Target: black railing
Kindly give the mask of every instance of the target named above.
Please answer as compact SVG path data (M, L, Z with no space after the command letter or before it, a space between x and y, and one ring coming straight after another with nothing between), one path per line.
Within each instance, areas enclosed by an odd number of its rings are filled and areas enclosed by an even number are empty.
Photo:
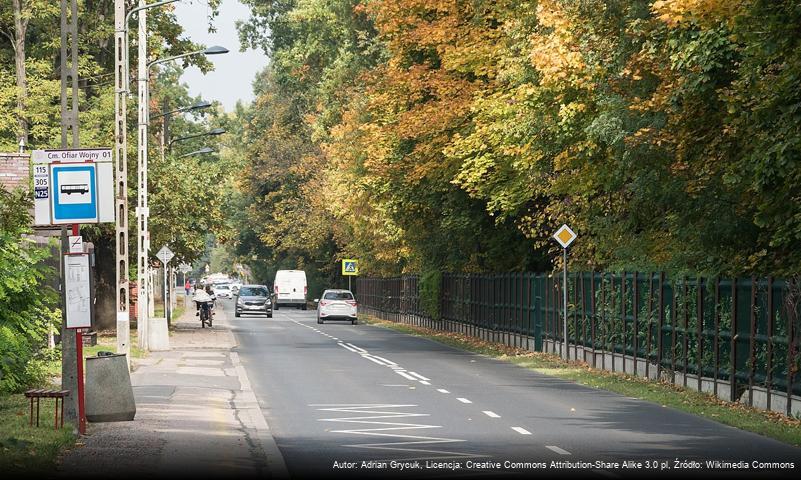
M801 363L801 286L800 282L771 279L670 278L663 273L587 273L572 273L568 277L568 346L571 358L581 358L598 367L650 378L664 379L689 387L738 400L748 391L746 402L753 406L755 392L759 390L767 409L771 409L776 393L780 391L787 415L792 412L792 394L801 394L801 383L796 379ZM472 335L490 332L491 338L515 346L552 351L563 345L563 303L561 274L517 273L496 274L443 274L440 301L440 319L433 319L420 308L418 276L387 278L358 278L355 288L360 305L382 318L442 329L458 326L459 330Z

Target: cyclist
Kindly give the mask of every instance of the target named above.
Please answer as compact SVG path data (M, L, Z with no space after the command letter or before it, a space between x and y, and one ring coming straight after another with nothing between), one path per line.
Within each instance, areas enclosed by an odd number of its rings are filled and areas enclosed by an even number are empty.
M207 292L207 291L201 288L197 288L194 293L193 300L196 304L198 310L196 316L201 316L201 309L203 309L204 313L203 317L211 320L211 311L213 299Z

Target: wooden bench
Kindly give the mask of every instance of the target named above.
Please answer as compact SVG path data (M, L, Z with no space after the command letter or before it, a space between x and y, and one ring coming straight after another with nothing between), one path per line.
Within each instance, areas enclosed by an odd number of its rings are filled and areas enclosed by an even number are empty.
M33 426L33 410L34 398L36 401L36 426L39 427L40 398L55 398L55 421L54 428L57 429L63 427L64 417L64 399L71 392L68 390L31 389L25 392L25 396L30 398L30 426ZM61 402L61 421L59 426L59 399Z

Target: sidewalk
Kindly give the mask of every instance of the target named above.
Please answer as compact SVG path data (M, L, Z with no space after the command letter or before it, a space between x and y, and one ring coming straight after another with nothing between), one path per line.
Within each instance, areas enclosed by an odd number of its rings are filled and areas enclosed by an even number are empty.
M133 360L132 384L137 404L135 421L89 424L87 435L80 440L79 445L63 457L59 470L61 476L116 476L167 475L180 477L197 474L203 477L218 476L287 478L286 469L237 354L231 350L237 345L227 323L225 313L220 308L214 318L214 328L202 329L193 309L189 308L180 319L172 321L175 328L170 337L171 352L150 352L147 358Z

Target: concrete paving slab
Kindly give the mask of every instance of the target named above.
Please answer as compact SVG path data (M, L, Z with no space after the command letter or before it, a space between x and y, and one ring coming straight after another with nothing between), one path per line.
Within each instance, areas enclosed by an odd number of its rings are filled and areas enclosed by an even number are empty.
M285 466L236 354L230 350L237 345L222 315L216 315L214 329L201 329L192 311L177 320L170 340L174 348L170 351L153 352L145 359L134 359L135 369L131 377L138 413L133 421L89 424L87 435L60 460L59 476L104 477L156 476L247 477L252 476L286 478Z

